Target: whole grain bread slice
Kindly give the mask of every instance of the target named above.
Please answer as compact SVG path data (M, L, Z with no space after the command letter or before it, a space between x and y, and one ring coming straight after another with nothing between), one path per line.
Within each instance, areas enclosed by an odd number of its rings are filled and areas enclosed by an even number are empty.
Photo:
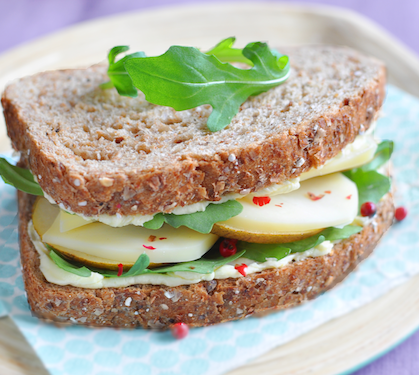
M374 220L359 233L336 244L330 254L292 263L282 268L267 270L244 277L200 282L196 284L176 287L141 285L119 288L85 289L68 286L61 286L50 283L45 279L39 268L40 262L38 254L28 235L28 223L31 218L31 206L35 198L19 191L19 204L21 255L22 271L29 304L34 315L40 318L61 323L134 328L138 327L158 329L165 329L180 321L193 327L204 326L244 318L253 314L275 311L295 306L313 298L334 286L353 270L361 260L370 255L382 236L392 223L394 210L391 193L387 194L380 203Z
M292 75L286 83L258 96L249 98L241 107L239 112L224 130L212 134L206 127L206 121L212 108L208 106L177 112L170 108L149 104L141 93L138 98L120 97L114 89L102 90L98 86L107 80L105 66L94 66L87 69L51 71L24 78L8 86L1 97L8 131L14 148L21 152L22 160L37 178L44 191L58 203L75 212L87 215L107 214L111 215L154 214L158 212L171 212L174 208L205 200L216 201L227 192L247 193L295 177L313 167L317 167L335 155L359 133L370 126L383 102L385 81L385 68L380 62L348 48L325 46L307 46L278 49L290 56Z

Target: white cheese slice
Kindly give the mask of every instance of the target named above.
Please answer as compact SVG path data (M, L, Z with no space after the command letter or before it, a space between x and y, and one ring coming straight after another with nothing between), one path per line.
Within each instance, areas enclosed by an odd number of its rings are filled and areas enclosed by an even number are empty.
M189 261L198 259L207 252L218 239L217 235L199 233L185 227L175 228L165 224L162 228L155 230L130 225L118 228L113 228L101 223L92 223L64 232L60 231L61 218L59 214L51 227L43 234L42 240L52 246L57 245L96 257L104 258L112 261L134 263L143 252L148 255L151 263L172 263Z
M259 206L253 202L253 197L246 197L239 201L243 206L242 213L222 223L238 230L243 231L266 233L295 233L334 226L343 226L351 223L357 215L358 207L358 192L355 184L342 174L337 173L311 179L302 183L299 189L286 194L271 197L270 203L263 206Z
M285 183L279 184L274 184L267 187L256 192L249 194L251 196L259 196L257 197L265 196L269 196L271 197L276 195L285 194L298 189L300 186L300 178L296 178L283 182Z
M372 134L365 134L362 136L357 136L354 142L348 145L336 156L328 161L323 165L318 168L314 168L300 175L300 181L303 181L312 178L355 168L370 162L373 158L378 145Z

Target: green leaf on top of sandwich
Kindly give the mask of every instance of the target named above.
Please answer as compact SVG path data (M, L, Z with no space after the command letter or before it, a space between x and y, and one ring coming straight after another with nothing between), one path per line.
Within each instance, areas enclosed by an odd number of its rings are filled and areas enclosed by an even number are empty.
M234 43L235 41L235 37L230 37L225 39L220 42L215 46L209 50L204 53L207 55L213 55L217 57L221 62L227 62L231 63L232 62L243 63L253 67L252 61L246 58L243 54L243 49L233 48Z
M209 204L204 211L181 215L169 214L162 214L162 213L155 215L153 219L143 224L144 227L150 229L159 229L165 222L174 228L178 228L181 226L185 226L198 232L203 233L210 233L214 224L218 222L227 220L241 213L243 209L242 204L235 200L231 200L220 204Z
M139 57L134 54L126 56L115 63L115 58L119 53L127 51L127 46L114 47L110 52L108 58L110 63L108 73L112 83L120 95L136 96L135 87L143 92L147 101L154 104L171 107L178 111L186 110L209 103L213 109L207 121L207 126L210 131L218 131L226 127L238 112L242 103L250 96L259 94L283 83L289 76L290 70L288 57L270 49L266 43L259 42L249 43L243 50L232 48L235 38L226 38L205 54L194 47L172 46L162 55L154 57L146 57L141 52ZM250 70L235 67L227 62L244 62L251 66ZM110 87L109 83L101 87Z
M242 241L238 241L237 246L238 250L246 250L244 257L250 259L260 262L265 262L267 258L275 258L279 260L291 254L306 251L315 247L325 241L334 241L348 238L352 235L361 231L363 227L348 225L340 229L332 227L324 229L323 231L315 235L302 240L288 243L272 244L262 244L250 243Z
M15 166L11 164L4 158L0 158L0 175L4 182L28 194L43 196L43 192L39 184L35 181L33 176L31 172L27 169L22 168Z
M147 56L142 52L138 52L127 55L121 59L115 62L116 56L120 54L129 50L129 46L116 46L110 50L108 56L109 66L108 70L108 74L110 81L101 85L101 88L104 89L115 87L120 95L132 97L138 96L137 90L133 84L130 77L126 71L124 66L125 62L132 58L143 58Z

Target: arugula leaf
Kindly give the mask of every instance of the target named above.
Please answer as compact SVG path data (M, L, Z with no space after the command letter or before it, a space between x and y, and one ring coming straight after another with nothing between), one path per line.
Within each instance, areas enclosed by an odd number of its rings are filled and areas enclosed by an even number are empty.
M373 160L367 164L364 165L359 168L360 169L365 172L372 170L376 170L386 163L391 157L394 147L394 142L389 140L385 140L380 143L379 144L375 153L374 156Z
M237 200L230 200L220 204L209 204L204 212L199 212L183 215L165 214L164 217L167 223L173 227L177 228L183 225L201 233L210 233L214 223L226 220L241 213L244 207Z
M64 259L56 252L54 248L53 248L47 244L44 245L50 250L49 254L51 258L57 266L65 271L66 271L81 277L89 277L91 276L91 272L86 266L78 267L70 263Z
M246 258L254 260L260 262L265 262L267 258L275 258L279 260L291 254L291 249L286 247L282 246L284 244L264 244L250 243L242 241L239 241L237 245L238 249L243 249L246 253Z
M125 52L129 50L129 46L116 46L111 49L108 55L109 66L108 70L108 74L110 81L105 83L101 85L102 90L103 89L115 87L120 95L132 97L137 97L138 95L137 89L134 86L130 77L126 71L124 66L125 62L132 58L143 58L147 56L142 52L137 52L126 56L119 60L120 61L115 62L116 57L121 53Z
M148 269L147 268L150 263L150 260L147 254L141 254L137 259L133 266L126 272L119 276L118 275L118 271L108 270L89 266L89 269L94 272L98 273L105 277L112 278L127 277L131 277L143 274L148 273Z
M150 102L158 105L169 106L179 111L196 107L203 104L209 104L214 108L206 123L210 131L218 131L227 126L238 111L240 106L250 95L263 92L284 82L289 76L288 56L279 57L269 49L266 43L256 42L247 45L243 50L243 56L252 62L254 66L247 70L236 68L229 64L220 62L214 55L209 56L193 47L171 46L167 52L160 56L143 58L130 58L124 61L125 68L132 80L133 84L145 94L146 99ZM225 45L221 50L226 50Z
M230 37L225 39L219 42L215 47L204 53L208 55L213 55L218 58L222 62L237 62L244 63L250 66L253 66L253 62L243 56L242 49L232 48L233 45L236 39L235 37Z
M22 191L30 194L35 195L43 196L43 192L41 188L37 182L35 182L34 178L31 172L27 169L22 168L15 166L11 164L4 158L0 158L0 175L4 182Z
M354 234L359 233L363 228L359 226L353 225L347 225L346 227L340 228L331 227L327 228L319 234L325 236L325 240L331 241L335 241L348 238Z
M182 225L201 233L210 233L214 224L214 223L226 220L241 213L243 206L237 200L230 200L220 204L209 204L203 212L197 212L189 214L180 215L170 214L156 214L153 219L143 224L143 226L149 229L159 229L165 222L175 228L182 226Z
M389 160L393 151L394 145L393 141L386 140L381 142L378 146L372 161L360 167L342 173L353 181L357 186L359 197L359 207L366 202L372 202L377 203L384 195L390 191L391 185L391 181L389 177L383 175L375 171Z
M164 267L149 269L148 273L158 274L172 272L193 272L197 273L206 274L210 273L222 266L241 257L246 252L243 250L229 257L207 258L204 257L194 261L179 263L172 265Z
M237 246L238 250L246 250L246 254L245 257L260 262L264 262L268 258L275 258L279 260L293 253L303 252L317 246L326 240L330 241L334 241L347 238L356 233L361 231L363 227L348 225L341 229L332 227L324 229L323 231L315 235L302 240L288 243L276 244L260 244L250 243L242 241L238 241Z
M137 260L128 272L122 274L121 277L125 276L126 277L136 276L137 275L143 273L145 269L149 266L150 262L150 260L147 254L141 254Z
M163 214L161 213L157 213L159 214L154 215L153 219L144 223L143 222L143 227L155 230L161 228L165 222L165 219Z
M359 197L359 207L366 202L372 202L377 203L385 194L389 192L391 186L391 182L390 178L379 173L377 171L371 170L364 172L361 168L357 168L343 173L349 178L357 185Z

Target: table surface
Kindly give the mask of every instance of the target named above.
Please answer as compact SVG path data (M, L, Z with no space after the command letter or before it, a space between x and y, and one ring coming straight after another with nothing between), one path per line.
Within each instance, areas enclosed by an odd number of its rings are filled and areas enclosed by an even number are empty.
M70 1L60 0L39 0L35 1L27 0L0 0L0 54L18 45L80 22L91 19L123 12L161 6L173 5L188 2L179 0L74 0ZM374 20L389 31L417 53L419 53L419 24L415 18L419 11L419 3L415 0L401 0L397 2L397 9L395 9L394 2L385 2L378 0L372 0L365 2L354 0L327 0L319 1L305 0L305 3L319 3L345 7L357 11ZM419 373L419 333L414 333L412 336L384 356L354 373L354 375L384 375L388 374L409 375Z

